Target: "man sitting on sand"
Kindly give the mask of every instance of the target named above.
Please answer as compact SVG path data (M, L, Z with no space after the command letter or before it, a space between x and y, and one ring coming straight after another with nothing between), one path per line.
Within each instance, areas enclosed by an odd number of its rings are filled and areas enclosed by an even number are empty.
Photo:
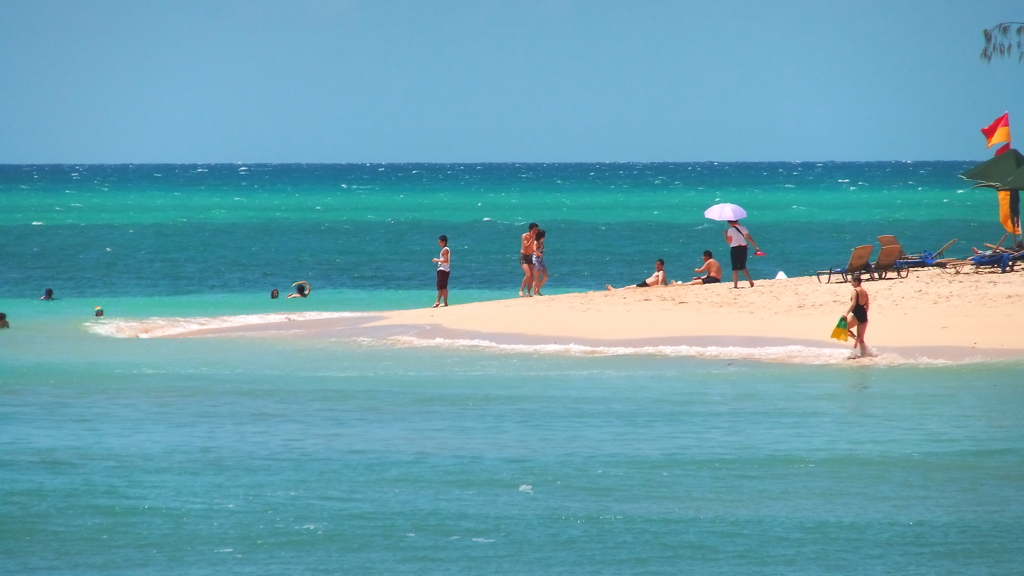
M703 255L704 265L700 268L693 270L697 273L707 273L702 277L694 277L693 281L684 284L686 285L702 285L707 284L720 283L722 274L722 269L719 263L714 259L711 250L704 250ZM683 284L681 281L676 283Z
M626 286L618 289L614 288L610 285L606 285L606 290L616 290L651 287L661 285L667 285L668 283L666 274L664 268L664 263L663 259L658 259L655 263L655 273L645 280L635 285Z

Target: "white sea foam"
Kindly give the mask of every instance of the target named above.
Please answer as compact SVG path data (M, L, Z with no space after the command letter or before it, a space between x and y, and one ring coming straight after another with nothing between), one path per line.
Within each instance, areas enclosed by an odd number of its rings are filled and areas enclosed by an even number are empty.
M85 324L87 330L99 335L122 338L145 338L170 336L205 329L224 328L293 321L365 316L364 314L347 312L302 312L298 313L282 313L213 317L195 317L191 318L161 317L134 319L106 319L96 322L89 322Z
M660 346L594 346L571 344L502 344L480 339L427 339L408 336L396 336L386 339L394 344L411 347L447 347L486 350L493 352L516 353L532 353L581 356L613 356L642 355L737 360L748 360L783 363L822 365L826 364L877 365L921 364L950 364L950 361L925 358L905 358L897 354L889 353L875 354L866 358L852 358L850 348L822 348L796 345L755 347L666 345ZM366 342L374 342L368 339L360 339Z

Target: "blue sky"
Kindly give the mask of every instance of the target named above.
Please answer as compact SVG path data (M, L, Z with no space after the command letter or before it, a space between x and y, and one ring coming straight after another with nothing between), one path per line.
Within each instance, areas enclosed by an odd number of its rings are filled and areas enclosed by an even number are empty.
M0 0L0 163L97 162L361 162L879 160L980 159L990 156L978 129L1006 111L1024 139L1024 67L1014 60L980 62L983 29L1003 20L1024 20L1024 4L1006 1L778 1L728 0L701 2L467 1L113 1Z

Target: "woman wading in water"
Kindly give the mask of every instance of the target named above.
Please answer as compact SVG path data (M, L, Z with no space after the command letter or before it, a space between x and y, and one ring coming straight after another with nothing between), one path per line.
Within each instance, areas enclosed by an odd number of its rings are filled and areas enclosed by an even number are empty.
M855 338L854 349L860 349L861 358L868 355L864 339L868 321L868 311L870 304L870 299L866 289L862 287L862 281L859 274L854 274L851 278L851 284L853 288L850 305L846 311L848 328L851 337ZM857 327L856 333L852 330Z

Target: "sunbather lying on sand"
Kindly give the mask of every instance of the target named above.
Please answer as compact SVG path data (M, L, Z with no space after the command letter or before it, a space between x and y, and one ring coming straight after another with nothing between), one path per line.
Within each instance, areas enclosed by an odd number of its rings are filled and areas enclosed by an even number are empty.
M655 263L655 273L645 280L635 285L631 285L616 289L610 285L606 285L606 290L619 290L637 288L643 288L669 284L668 283L667 278L664 268L664 263L663 259L658 259Z

